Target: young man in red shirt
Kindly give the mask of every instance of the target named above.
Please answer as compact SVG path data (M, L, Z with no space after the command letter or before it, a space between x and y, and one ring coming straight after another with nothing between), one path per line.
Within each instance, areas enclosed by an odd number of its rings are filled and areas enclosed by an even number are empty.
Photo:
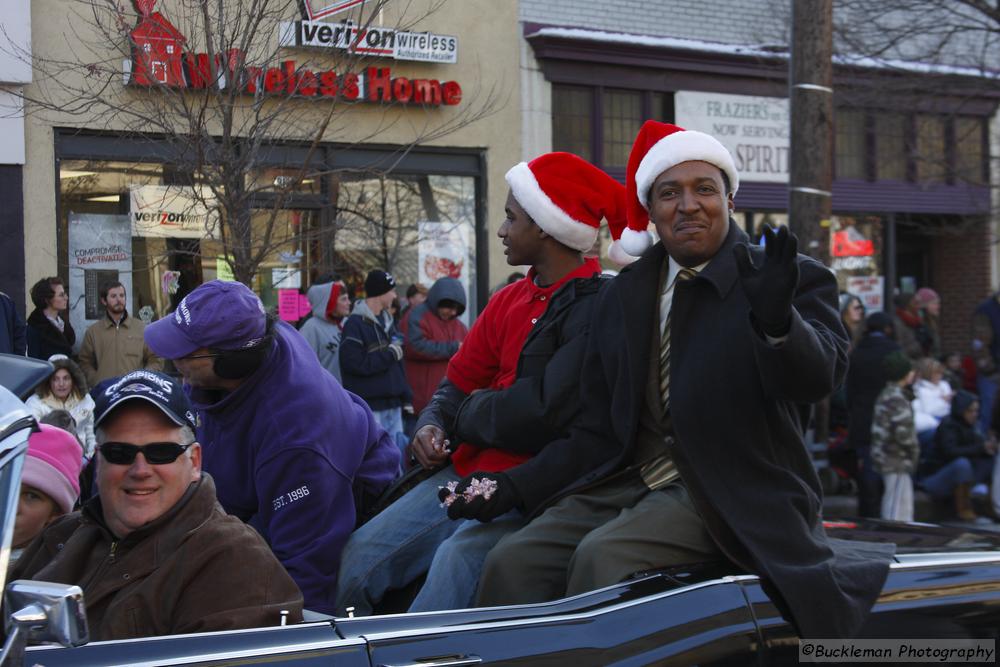
M387 591L406 586L427 572L427 579L409 611L470 607L486 553L501 537L522 527L525 520L517 508L497 517L475 516L488 521L461 520L441 507L440 490L474 471L499 473L524 461L565 432L579 408L578 381L592 303L602 282L599 262L582 254L594 245L602 219L607 219L615 240L625 225L625 189L601 170L569 153L551 153L514 167L505 176L510 187L505 219L498 232L510 265L531 265L527 276L496 293L475 322L426 409L422 411L410 449L415 460L426 469L442 468L353 534L344 551L337 592L339 611L351 606L357 615L369 615ZM612 260L628 262L615 243L611 248Z

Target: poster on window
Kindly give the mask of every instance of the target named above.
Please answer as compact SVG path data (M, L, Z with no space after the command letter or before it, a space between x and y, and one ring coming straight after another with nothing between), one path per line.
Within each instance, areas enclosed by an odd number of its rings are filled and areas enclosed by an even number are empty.
M423 221L418 223L419 240L418 245L418 280L429 288L438 278L448 277L457 279L462 285L466 295L467 303L471 303L471 280L470 249L472 245L471 227L466 224ZM468 324L469 308L459 319Z
M674 95L676 124L686 129L702 131L718 139L732 154L741 180L749 182L787 183L789 179L790 111L788 98L735 95L689 91L679 91Z
M847 292L860 298L865 308L866 313L880 312L884 310L884 276L853 276L847 278Z
M132 187L130 191L130 214L132 222L132 235L140 237L183 238L214 238L218 217L213 209L215 201L210 189L174 186L144 185Z
M86 328L104 316L105 311L99 300L99 291L102 284L110 280L121 282L125 286L128 312L133 312L131 227L128 215L80 214L70 212L68 218L69 286L68 284L70 322L77 335L77 347L81 344Z

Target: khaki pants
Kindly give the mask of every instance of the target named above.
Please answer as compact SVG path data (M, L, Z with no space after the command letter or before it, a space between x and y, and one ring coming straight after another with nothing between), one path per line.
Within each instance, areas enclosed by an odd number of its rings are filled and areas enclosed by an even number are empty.
M617 583L637 571L682 564L722 559L722 555L708 534L682 483L675 483L651 492L635 474L613 479L596 488L564 498L522 529L503 538L488 555L479 587L477 606L487 606L541 602L578 594Z

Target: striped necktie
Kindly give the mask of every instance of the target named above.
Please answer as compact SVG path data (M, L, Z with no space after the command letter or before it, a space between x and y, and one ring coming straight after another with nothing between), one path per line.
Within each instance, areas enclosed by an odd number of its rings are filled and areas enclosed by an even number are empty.
M664 415L668 414L669 408L670 366L671 328L671 315L668 313L661 339L660 350L660 387L661 401ZM696 276L698 272L684 267L677 275L674 282L674 290L679 282L688 280Z

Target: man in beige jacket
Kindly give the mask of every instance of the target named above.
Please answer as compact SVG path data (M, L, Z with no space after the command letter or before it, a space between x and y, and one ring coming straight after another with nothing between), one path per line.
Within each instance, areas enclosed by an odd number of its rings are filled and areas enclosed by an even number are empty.
M100 299L106 310L106 316L87 329L79 355L80 365L91 388L104 379L116 377L140 368L161 371L164 363L144 344L144 334L145 323L129 315L126 308L126 292L122 283L115 281L101 284Z

